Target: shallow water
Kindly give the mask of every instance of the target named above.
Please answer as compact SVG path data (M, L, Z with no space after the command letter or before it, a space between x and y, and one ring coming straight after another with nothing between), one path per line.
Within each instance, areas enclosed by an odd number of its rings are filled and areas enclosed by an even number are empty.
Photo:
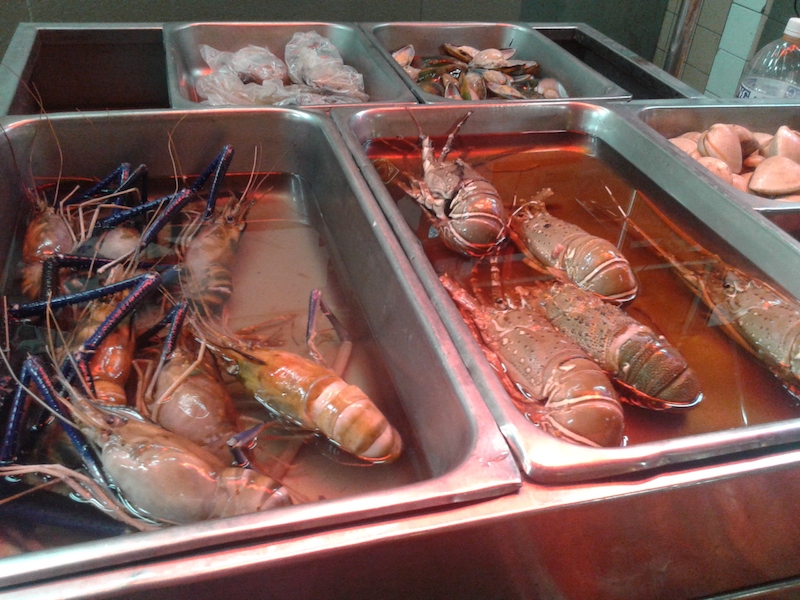
M509 211L547 187L554 192L545 202L549 213L617 244L633 267L641 287L635 300L626 306L627 312L663 335L679 350L699 379L705 400L693 409L677 412L656 412L625 404L625 434L629 445L800 417L800 404L759 360L736 344L665 259L619 215L621 206L633 222L682 261L691 263L710 259L691 244L695 243L716 254L711 260L723 260L757 277L767 279L762 274L601 141L585 134L559 133L524 133L499 135L457 136L450 159L463 158L496 187ZM488 262L461 256L446 249L417 205L390 181L387 186L409 226L416 234L437 273L447 273L465 285L488 286ZM387 160L401 172L422 176L417 139L371 140L366 150L372 160ZM548 277L522 263L523 255L509 244L499 250L504 289ZM677 226L673 231L662 218L662 214ZM434 148L441 149L444 139L434 139Z

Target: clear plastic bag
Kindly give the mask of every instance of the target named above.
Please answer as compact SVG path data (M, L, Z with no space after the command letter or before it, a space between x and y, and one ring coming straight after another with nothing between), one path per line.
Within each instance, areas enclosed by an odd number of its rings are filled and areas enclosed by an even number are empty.
M213 71L227 69L238 74L244 83L254 82L259 84L266 80L276 79L288 82L288 69L285 63L267 48L253 45L249 45L234 53L223 51L219 51L207 45L200 45L200 54Z
M313 32L296 32L286 47L284 55L290 79L296 83L303 83L335 94L356 98L360 101L367 101L368 97L364 92L363 76L354 68L344 64L339 52L328 39Z
M296 33L286 47L286 64L266 48L250 45L234 53L215 49L206 45L199 46L201 55L211 69L211 73L198 78L195 85L196 92L203 102L212 106L264 104L295 105L355 103L368 101L369 97L364 93L363 76L351 67L344 65L338 51L330 41L314 32L306 33ZM293 85L283 85L290 80L294 81Z
M292 93L287 90L280 79L265 80L261 83L244 83L237 74L227 69L222 69L198 78L195 88L198 94L208 104L213 106L267 104L273 104L291 97Z

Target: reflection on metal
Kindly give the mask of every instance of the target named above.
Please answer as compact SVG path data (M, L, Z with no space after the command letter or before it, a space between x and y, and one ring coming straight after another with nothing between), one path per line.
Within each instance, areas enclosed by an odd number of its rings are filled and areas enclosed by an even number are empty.
M683 0L682 4L673 29L664 67L665 71L677 77L681 70L686 60L691 42L696 26L703 0Z

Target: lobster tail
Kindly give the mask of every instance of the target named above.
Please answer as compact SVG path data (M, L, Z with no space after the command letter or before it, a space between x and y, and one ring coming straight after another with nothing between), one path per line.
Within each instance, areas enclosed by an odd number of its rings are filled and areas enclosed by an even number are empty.
M626 340L619 348L620 373L618 381L630 389L629 397L632 402L651 409L686 408L696 405L703 399L698 380L682 356L666 340L647 328L641 327L637 332Z
M607 300L623 302L633 299L638 291L638 284L629 262L610 241L584 233L565 242L563 266L568 278L583 288L593 292Z
M587 356L586 352L551 325L534 306L501 309L485 306L448 276L444 275L439 278L444 286L474 324L471 328L478 342L486 347L487 358L492 362L509 394L524 412L542 428L552 434L573 442L593 446L618 446L622 441L624 415L613 386L604 371Z
M603 302L599 297L572 284L557 283L543 290L528 290L541 302L547 317L557 328L574 341L604 370L614 375L618 384L627 389L626 399L632 403L653 409L689 408L700 402L702 397L698 380L680 353L666 339L640 323L617 306Z
M509 227L512 240L532 263L557 274L584 289L593 292L607 300L623 302L633 299L638 291L638 284L631 265L618 248L608 240L589 234L578 226L553 216L546 210L544 200L553 193L547 187L512 215Z

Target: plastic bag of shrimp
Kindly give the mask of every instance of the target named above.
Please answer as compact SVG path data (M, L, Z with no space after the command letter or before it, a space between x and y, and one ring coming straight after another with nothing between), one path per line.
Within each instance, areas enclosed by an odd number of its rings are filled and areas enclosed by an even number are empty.
M311 32L296 32L286 46L284 57L286 61L289 76L293 82L305 84L338 95L351 97L359 101L367 101L369 97L364 90L363 75L351 66L345 65L337 49L330 40L313 31Z

